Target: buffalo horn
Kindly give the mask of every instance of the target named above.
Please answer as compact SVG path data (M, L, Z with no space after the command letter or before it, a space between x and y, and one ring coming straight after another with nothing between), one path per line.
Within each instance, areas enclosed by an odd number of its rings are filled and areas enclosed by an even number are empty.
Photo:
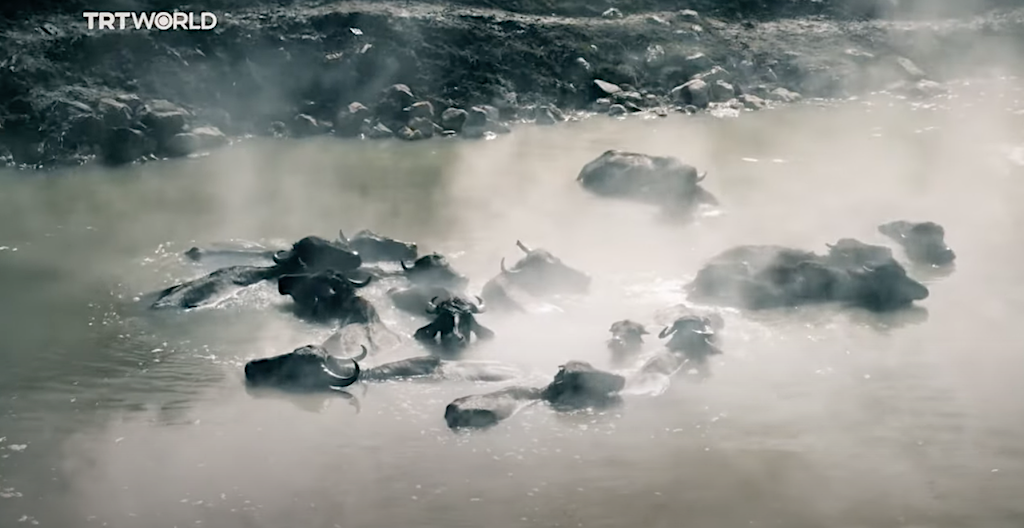
M371 276L368 276L366 280L361 282L356 281L350 278L347 279L349 283L353 286L357 288L361 288L369 285L373 278L372 274Z
M401 262L401 266L403 270L408 272L409 271L414 268L412 268L408 267L404 259Z
M352 359L354 370L352 376L345 378L333 372L325 365L322 367L324 372L331 378L333 382L329 384L331 389L340 389L352 385L358 380L361 370L359 364L356 360Z
M479 296L474 296L477 302L472 308L473 312L478 314L486 312L486 305L483 299Z
M516 240L516 245L524 252L528 254L531 252L531 249L521 242L522 241Z
M701 182L705 179L707 175L707 171L705 171L698 176L696 180L697 183Z

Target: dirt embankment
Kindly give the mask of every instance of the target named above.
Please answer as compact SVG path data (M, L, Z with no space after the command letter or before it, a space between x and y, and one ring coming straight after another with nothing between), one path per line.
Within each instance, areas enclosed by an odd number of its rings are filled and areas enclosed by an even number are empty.
M581 0L513 0L502 10L489 8L487 0L458 0L444 4L395 1L313 3L268 1L255 7L235 7L235 0L222 0L188 10L213 10L219 18L213 31L90 31L73 2L52 9L44 2L6 4L0 36L0 156L9 164L51 166L96 158L115 164L151 157L184 155L223 144L227 137L249 134L397 137L412 140L440 135L502 133L511 119L534 119L552 124L564 118L562 110L595 110L617 114L641 111L698 110L719 104L756 110L773 100L842 96L901 83L908 91L924 94L942 89L932 82L1000 65L1015 67L1024 37L1024 11L990 11L945 21L893 21L896 4L877 1L743 0L690 2L704 11L666 10L668 0L617 1L617 10ZM89 9L139 9L139 2L113 0ZM170 7L153 0L141 7L159 9Z

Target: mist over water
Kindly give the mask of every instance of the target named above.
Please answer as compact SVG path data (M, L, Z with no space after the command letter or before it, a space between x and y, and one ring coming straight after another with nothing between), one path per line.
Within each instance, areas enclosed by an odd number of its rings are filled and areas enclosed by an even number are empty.
M923 103L882 97L836 103L816 103L722 120L711 116L616 120L597 118L550 128L524 126L492 141L366 142L247 142L199 159L152 164L116 171L88 169L48 176L8 172L0 183L0 283L5 301L0 324L6 365L0 373L0 524L53 526L382 527L405 526L953 526L1019 527L1024 517L1024 391L1021 387L1024 300L1019 229L1024 223L1024 85L1013 79L959 85L952 96ZM243 386L243 362L324 340L332 330L297 321L271 285L258 286L212 308L183 313L150 313L132 299L214 269L180 259L181 251L234 239L281 246L311 233L327 238L368 228L442 253L479 288L499 270L498 261L521 258L514 241L545 248L595 278L592 295L536 304L529 315L481 315L498 338L473 350L469 358L501 361L522 368L527 383L543 384L570 358L610 368L605 343L611 322L628 317L659 329L657 312L685 300L681 288L708 258L736 244L779 244L817 250L844 236L885 244L875 226L896 219L938 221L958 256L956 272L941 278L909 267L932 291L919 310L887 316L828 307L754 313L724 310L723 350L704 383L680 376L663 395L630 394L621 408L564 415L535 405L490 430L454 434L444 425L443 407L456 397L497 389L492 384L403 382L352 387L355 397L255 397ZM688 223L662 218L653 208L592 197L573 181L583 165L609 148L676 156L710 173L705 185L723 204ZM383 283L366 288L389 327L407 337L422 321L390 308ZM383 360L422 353L410 343Z

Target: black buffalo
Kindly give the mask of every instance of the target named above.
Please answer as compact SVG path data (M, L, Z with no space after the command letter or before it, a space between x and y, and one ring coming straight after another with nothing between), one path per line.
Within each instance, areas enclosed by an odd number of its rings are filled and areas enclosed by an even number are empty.
M306 345L286 354L249 361L244 368L246 382L252 387L267 387L290 391L306 392L313 391L338 390L356 383L360 376L360 367L358 362L366 357L368 351L363 346L362 353L357 357L347 359L352 365L351 369L346 368L341 359L328 353L322 346Z
M417 341L436 347L442 351L451 353L463 350L471 343L471 336L475 333L478 339L490 339L494 337L494 333L479 323L476 319L476 315L485 312L485 305L480 298L476 304L460 296L455 296L441 301L433 298L427 308L427 313L435 315L435 319L430 323L420 328L415 332L414 337Z
M401 264L405 276L412 284L422 286L438 286L461 292L468 286L469 280L466 276L456 271L451 265L446 257L435 252L416 259L410 267L404 260Z
M501 272L485 284L482 293L483 299L488 303L506 308L521 309L515 299L515 291L520 291L535 297L541 297L564 294L583 294L589 291L591 280L589 275L568 265L545 249L532 249L517 240L516 245L526 255L510 268L506 267L504 258L500 262Z
M351 238L346 237L343 231L339 230L339 242L344 246L349 248L360 256L363 262L395 262L417 259L418 249L416 244L395 239L377 234L369 230L362 230L358 232Z
M380 319L375 309L371 303L357 294L357 289L367 286L373 279L369 278L362 282L355 281L338 272L328 270L314 273L292 274L281 276L278 280L278 290L281 295L289 295L293 300L300 315L319 321L335 320L348 324L366 324L379 323Z
M942 226L933 222L922 222L918 223L900 220L884 224L878 227L878 231L896 242L903 248L912 263L936 266L949 266L956 260L956 254L944 241L945 232Z

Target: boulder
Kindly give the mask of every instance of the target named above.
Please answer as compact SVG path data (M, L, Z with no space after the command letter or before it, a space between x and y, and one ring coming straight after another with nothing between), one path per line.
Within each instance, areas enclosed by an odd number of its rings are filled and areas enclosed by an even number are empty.
M765 101L759 97L749 94L742 94L737 96L737 100L747 109L752 110L760 110L766 107L767 105Z
M604 95L601 96L613 96L618 93L622 91L622 88L615 84L598 79L594 79L593 84L599 93Z
M418 117L411 119L407 127L415 132L419 133L424 139L433 137L436 125L429 119L425 117Z
M468 112L465 110L457 108L448 108L441 113L441 126L446 130L450 130L456 132L456 133L461 131L468 117Z
M617 8L612 7L602 12L602 17L610 19L620 19L624 17L623 13Z
M609 107L607 112L609 116L614 117L622 116L628 113L627 109L624 105L618 104L614 104Z
M419 101L405 109L407 114L410 119L422 118L433 119L435 115L433 105L428 101Z
M124 127L112 129L108 135L102 149L102 158L107 164L118 165L133 162L152 152L152 142L144 133L136 129Z
M670 95L674 103L685 105L692 105L699 108L706 108L710 102L710 89L707 83L701 79L695 79L674 88L670 91Z
M394 133L392 130L382 123L371 124L369 121L365 121L361 127L360 132L361 135L369 139L382 139L394 137Z
M782 87L779 87L769 92L769 97L773 100L788 103L793 103L802 99L801 95Z
M600 98L595 100L592 106L593 111L601 113L605 113L609 111L610 108L613 104L612 100L608 98Z
M725 102L735 98L736 92L733 86L723 80L718 80L710 85L710 100L716 102Z
M133 113L132 109L127 103L119 101L113 98L101 98L97 103L98 112L105 125L112 128L123 127L129 126L133 120Z
M216 148L226 145L229 139L216 127L208 126L193 129L189 132L176 134L167 141L164 147L168 154L172 156L187 156L191 154Z
M335 117L334 122L334 134L343 137L353 137L358 136L365 122L372 117L372 113L364 104L357 102L352 102L345 108L339 111Z
M326 127L315 118L307 114L298 114L293 118L289 129L292 135L299 138L312 136L321 134L326 132Z
M154 100L144 104L140 111L140 120L147 128L151 136L161 141L183 131L191 115L187 110L166 100Z
M913 81L917 81L925 79L926 75L923 70L918 67L914 62L904 57L896 57L895 62L902 74L908 79Z
M558 108L553 105L546 105L539 108L535 119L535 123L542 125L551 125L565 121L565 116Z

